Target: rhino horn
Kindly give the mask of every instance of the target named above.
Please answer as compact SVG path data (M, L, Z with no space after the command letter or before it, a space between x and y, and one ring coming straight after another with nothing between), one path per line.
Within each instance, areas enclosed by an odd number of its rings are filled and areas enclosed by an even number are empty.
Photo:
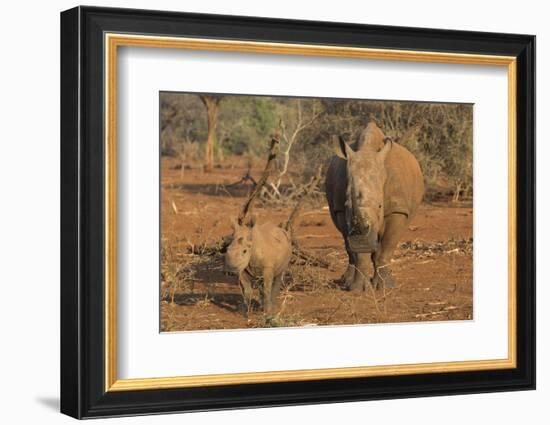
M381 149L384 144L385 135L375 122L371 120L366 127L361 133L357 142L357 150L365 148L369 148L377 151Z

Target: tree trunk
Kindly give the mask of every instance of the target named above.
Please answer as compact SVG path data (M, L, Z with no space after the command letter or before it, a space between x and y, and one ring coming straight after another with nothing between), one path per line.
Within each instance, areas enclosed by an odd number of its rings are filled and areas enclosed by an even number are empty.
M216 129L219 104L222 97L210 95L201 95L200 98L205 106L207 113L207 137L205 149L205 164L204 171L209 172L213 169L214 163L214 156L216 141Z
M453 198L453 202L458 202L460 199L460 195L462 188L462 183L463 182L459 181L455 183L455 192Z
M180 154L180 162L181 166L180 171L180 181L183 181L185 169L185 156L186 155Z

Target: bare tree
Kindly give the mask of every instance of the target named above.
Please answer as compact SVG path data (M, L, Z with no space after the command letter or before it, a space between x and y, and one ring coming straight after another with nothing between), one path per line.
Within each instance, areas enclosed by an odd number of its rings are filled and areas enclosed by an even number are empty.
M283 119L280 119L279 124L281 136L281 146L280 151L282 159L282 162L279 168L278 173L274 182L270 183L271 188L276 196L280 197L280 187L283 177L287 173L290 159L290 151L298 139L301 132L313 124L321 114L322 111L317 109L314 103L309 115L305 116L302 106L302 103L300 99L297 100L296 117L296 121L293 129L288 129Z
M214 164L214 154L216 142L216 128L219 108L219 104L223 97L212 95L200 95L201 100L205 106L207 114L207 120L208 128L206 145L205 150L205 171L209 173L212 169Z

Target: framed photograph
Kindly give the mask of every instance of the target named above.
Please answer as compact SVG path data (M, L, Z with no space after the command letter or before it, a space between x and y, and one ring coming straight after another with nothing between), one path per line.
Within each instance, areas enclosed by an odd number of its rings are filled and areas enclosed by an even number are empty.
M535 389L535 36L87 7L78 7L61 13L61 258L61 412L80 418Z

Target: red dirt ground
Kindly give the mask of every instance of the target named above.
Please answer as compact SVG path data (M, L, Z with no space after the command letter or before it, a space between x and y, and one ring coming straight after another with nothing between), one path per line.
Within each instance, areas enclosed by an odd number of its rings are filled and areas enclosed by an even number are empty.
M386 291L367 290L364 294L353 294L342 289L337 282L348 264L342 237L332 223L326 203L303 207L295 228L296 238L303 249L330 261L332 270L306 265L293 265L286 279L287 287L282 293L280 313L268 318L257 308L246 314L239 310L242 300L236 276L227 276L222 271L223 255L195 255L190 253L190 246L201 247L210 244L231 233L230 219L237 216L250 188L247 184L226 187L239 180L247 171L243 160L226 161L211 173L203 173L198 166L182 171L175 168L178 163L174 158L162 158L161 215L162 272L161 331L173 331L283 326L320 325L453 320L468 320L472 318L472 203L424 202L405 234L394 256L391 268L399 288ZM259 222L285 223L292 207L277 209L255 206ZM254 167L251 174L257 177L261 174L261 167Z

